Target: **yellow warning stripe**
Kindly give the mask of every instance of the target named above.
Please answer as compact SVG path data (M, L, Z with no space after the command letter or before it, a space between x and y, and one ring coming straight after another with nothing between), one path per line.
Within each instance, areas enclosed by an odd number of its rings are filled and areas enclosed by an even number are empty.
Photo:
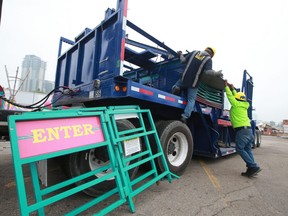
M221 187L221 186L217 178L213 173L211 169L206 165L204 161L200 160L199 162L202 167L207 175L209 179L213 185L216 189L220 189Z

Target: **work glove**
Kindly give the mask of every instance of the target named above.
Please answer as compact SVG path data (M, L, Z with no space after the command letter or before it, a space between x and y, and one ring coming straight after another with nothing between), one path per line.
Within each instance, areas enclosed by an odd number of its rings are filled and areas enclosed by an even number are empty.
M222 70L217 71L215 72L215 76L217 76L223 78Z

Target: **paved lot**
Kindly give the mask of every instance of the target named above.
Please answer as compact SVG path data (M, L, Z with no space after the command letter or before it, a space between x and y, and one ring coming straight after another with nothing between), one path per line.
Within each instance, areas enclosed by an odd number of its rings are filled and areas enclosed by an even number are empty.
M277 137L262 136L262 145L254 151L256 160L261 166L263 170L254 178L241 177L240 173L245 170L245 166L238 154L215 160L200 158L193 158L192 162L184 174L179 180L175 180L171 184L165 181L161 182L159 186L154 185L138 195L135 200L136 213L130 213L127 205L122 206L109 214L114 216L133 215L137 216L148 215L157 215L206 216L215 215L228 216L257 215L262 216L287 215L288 209L287 201L288 199L288 139ZM0 142L0 215L19 215L18 199L15 184L13 166L11 159L10 143L6 142ZM55 204L46 208L46 215L63 215L67 209L78 205L78 203L90 201L88 197L84 195L77 195L68 200L58 204ZM92 215L93 210L95 212L100 206L81 215ZM25 172L25 181L30 182L29 172ZM30 193L31 188L28 188L28 193Z

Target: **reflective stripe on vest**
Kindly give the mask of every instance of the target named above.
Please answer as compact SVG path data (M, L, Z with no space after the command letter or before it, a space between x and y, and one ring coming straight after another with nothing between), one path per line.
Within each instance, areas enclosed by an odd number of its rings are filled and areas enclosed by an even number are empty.
M193 84L192 82L192 87L195 87L197 84L202 71L205 64L210 58L211 60L211 57L209 56L205 56L205 58L201 63L201 64L198 69L196 75L195 73L195 78ZM193 53L189 60L185 69L182 76L181 81L183 82L185 76L188 70L191 63L197 54L201 52L199 51L194 53Z

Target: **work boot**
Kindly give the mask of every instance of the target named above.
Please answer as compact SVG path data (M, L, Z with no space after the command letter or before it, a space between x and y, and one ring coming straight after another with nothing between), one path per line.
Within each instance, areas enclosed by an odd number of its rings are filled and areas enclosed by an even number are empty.
M256 175L257 175L257 172L258 174L261 170L261 168L259 167L255 167L251 168L251 170L249 172L248 174L247 172L248 176L248 177L252 177Z
M248 173L252 171L249 170L252 168L247 168L246 172L242 172L241 175L244 176L248 177Z
M246 172L242 172L241 174L242 176L251 177L256 176L261 170L261 168L259 167L250 167L249 169L248 167Z
M180 93L180 87L176 86L173 86L172 89L172 94L177 95L181 94Z

